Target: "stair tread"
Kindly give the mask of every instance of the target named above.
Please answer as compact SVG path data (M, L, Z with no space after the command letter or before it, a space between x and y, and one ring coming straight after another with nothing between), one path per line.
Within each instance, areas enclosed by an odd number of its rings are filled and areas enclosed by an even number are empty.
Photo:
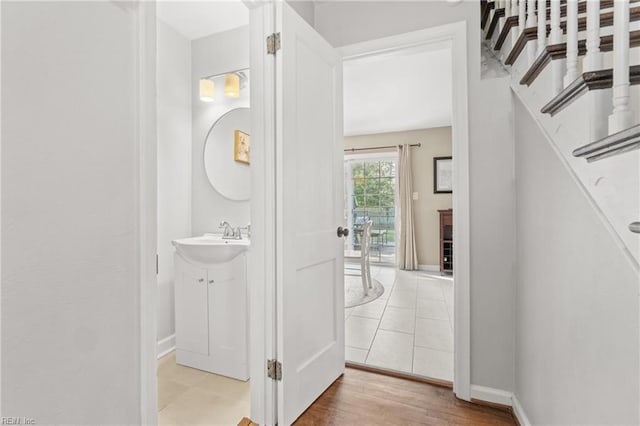
M504 25L494 47L494 50L500 50L509 33L511 29L518 26L518 16L511 16L506 19Z
M613 69L606 69L582 73L576 80L569 85L557 95L541 109L541 113L549 113L552 117L577 99L583 94L589 91L611 88L613 84ZM630 80L630 85L640 84L640 65L634 65L629 68Z
M505 61L506 65L513 65L529 40L537 40L537 27L526 27L514 45L510 53ZM600 13L600 28L614 25L613 24L613 12ZM637 6L630 9L630 22L640 21L640 6ZM578 32L586 30L586 17L580 17L578 20ZM564 34L566 32L566 20L559 23ZM546 33L550 34L550 25L547 23Z
M490 14L490 11L495 8L495 2L492 1L487 3L483 12L482 13L481 24L481 28L484 29L486 25L486 21L487 21Z
M505 16L505 9L503 8L499 8L494 10L494 12L489 28L487 32L486 39L491 39L494 31L497 26L499 19Z
M553 60L566 58L567 42L557 44L547 45L545 49L536 59L529 69L523 76L519 83L527 86L531 85L549 63ZM600 52L609 52L613 50L613 35L600 36ZM636 47L640 47L640 30L629 32L629 44L630 48ZM578 55L582 56L586 54L586 39L582 39L578 41Z
M608 136L597 141L585 145L574 150L572 154L576 157L583 157L589 162L591 162L616 155L636 149L640 149L640 124L629 128Z

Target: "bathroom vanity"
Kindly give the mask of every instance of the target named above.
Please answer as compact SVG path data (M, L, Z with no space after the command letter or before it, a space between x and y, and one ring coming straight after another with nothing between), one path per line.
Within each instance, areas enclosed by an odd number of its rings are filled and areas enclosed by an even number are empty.
M175 258L175 314L176 336L176 362L180 364L245 381L249 379L248 358L248 326L247 261L248 240L224 240L221 236L208 234L201 237L188 238L172 241L176 249Z

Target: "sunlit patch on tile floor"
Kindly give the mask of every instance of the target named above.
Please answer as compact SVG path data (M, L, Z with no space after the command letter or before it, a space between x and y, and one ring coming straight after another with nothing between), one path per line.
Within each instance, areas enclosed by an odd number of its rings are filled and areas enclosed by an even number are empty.
M412 271L400 271L392 267L372 266L372 276L384 285L386 291L379 299L367 304L347 309L345 313L346 341L346 359L349 361L447 381L453 381L453 280L451 276L443 276L436 272Z
M158 425L237 425L242 418L250 416L250 388L249 381L244 382L175 364L175 353L171 353L159 360L158 371Z

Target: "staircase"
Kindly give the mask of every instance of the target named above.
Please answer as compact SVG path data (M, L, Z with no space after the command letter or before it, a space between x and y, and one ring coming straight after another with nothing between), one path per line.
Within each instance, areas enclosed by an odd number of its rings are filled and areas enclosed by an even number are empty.
M490 52L510 73L512 90L533 116L564 165L585 193L636 270L640 270L640 0L481 0L481 26L485 53Z

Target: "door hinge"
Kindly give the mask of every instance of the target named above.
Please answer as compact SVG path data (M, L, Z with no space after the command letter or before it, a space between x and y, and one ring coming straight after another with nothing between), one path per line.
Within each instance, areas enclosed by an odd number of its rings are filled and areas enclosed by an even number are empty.
M268 36L267 39L267 54L275 55L276 51L280 50L281 44L280 37L280 33L278 32L279 33L274 33Z
M274 380L279 381L282 379L282 367L281 363L276 360L270 359L272 360L267 360L267 373L268 377Z

